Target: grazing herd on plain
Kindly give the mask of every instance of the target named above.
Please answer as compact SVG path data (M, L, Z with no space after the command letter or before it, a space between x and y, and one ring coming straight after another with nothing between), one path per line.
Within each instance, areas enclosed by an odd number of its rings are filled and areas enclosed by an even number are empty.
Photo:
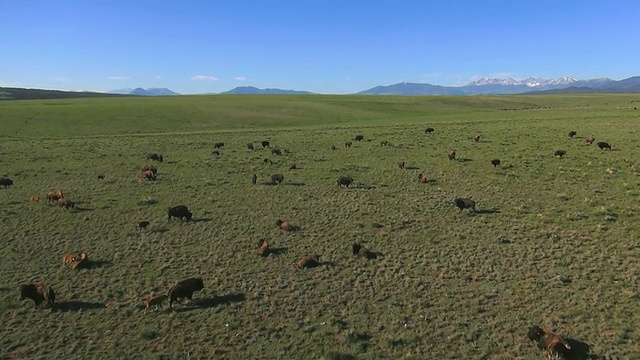
M192 300L194 292L204 289L204 283L201 276L180 281L170 288L167 294L153 294L144 301L144 312L152 307L161 309L164 301L169 300L169 307L183 299ZM534 326L529 329L528 338L537 342L539 348L547 350L551 354L556 354L566 357L571 356L571 338L569 342L549 330ZM21 300L32 299L37 309L43 305L54 310L56 294L53 288L41 282L37 281L32 283L20 286ZM68 265L73 269L91 268L91 262L88 258L87 254L83 252L78 255L68 254L63 255L63 265ZM49 204L53 203L64 209L74 208L75 204L63 194L62 190L52 190L46 194L46 200ZM179 205L168 208L168 222L175 218L191 222L193 215L186 205ZM355 242L352 246L352 255L368 259L375 259L382 254L371 251L361 244ZM140 181L153 181L157 179L157 167L151 162L141 167L141 171L138 177ZM297 263L298 268L311 268L322 265L319 254L310 254L301 258ZM476 212L476 202L470 198L458 198L453 199L453 205L461 211L465 209ZM262 239L258 241L257 254L262 257L268 257L272 252L267 241ZM337 179L338 188L347 188L355 182L351 176L343 175ZM293 231L297 228L285 219L279 219L274 224L283 231ZM271 174L271 183L275 185L284 182L284 174ZM163 154L147 154L147 160L160 162L164 160ZM13 180L6 177L0 177L0 186L6 188L13 185ZM226 145L222 142L216 142L214 148L213 155L220 155L219 150ZM611 144L601 141L596 144L602 150L611 150ZM140 221L138 225L139 230L143 231L150 225L150 221ZM456 151L450 148L447 153L448 160L456 160ZM421 183L428 183L427 175L420 173L417 180ZM562 157L566 155L566 150L559 149L554 152L555 157ZM282 150L276 147L270 149L273 155L282 155ZM491 165L496 167L501 165L501 159L491 159ZM469 138L478 143L481 139L482 135L476 134ZM593 136L589 136L584 141L590 145L596 140ZM364 141L364 135L356 135L353 141ZM40 195L33 195L30 200L37 203L40 199ZM270 148L270 142L265 140L261 144L263 148ZM389 140L381 140L380 146L390 146ZM354 143L350 140L344 143L345 148L350 148ZM247 143L246 148L252 151L255 149L253 143ZM435 132L434 128L425 128L426 135ZM567 137L572 138L577 135L577 131L570 131ZM251 179L252 185L257 183L257 175L253 174ZM400 161L399 168L404 169L406 164ZM99 175L98 180L104 180L105 175ZM264 163L271 162L268 158ZM285 148L284 153L290 153ZM294 164L290 169L296 169ZM332 146L333 151L337 148Z

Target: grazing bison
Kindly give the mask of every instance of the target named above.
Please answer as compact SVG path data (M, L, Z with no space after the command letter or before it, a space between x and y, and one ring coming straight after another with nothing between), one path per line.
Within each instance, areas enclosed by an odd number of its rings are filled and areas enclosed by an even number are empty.
M352 144L352 142L350 141L346 141L345 144L345 148L349 148Z
M346 186L344 187L349 188L349 185L353 183L353 178L349 176L341 176L337 179L337 183L339 187Z
M600 141L602 142L600 142L597 143L598 147L602 150L606 149L611 150L611 145L609 143Z
M189 211L186 205L176 205L178 206L170 207L168 209L168 221L171 221L173 217L175 217L181 220L184 218L186 221L190 221L192 218L192 212Z
M354 139L356 141L362 141L364 138L364 136L362 135L356 135Z
M256 185L257 181L257 174L254 173L252 176L252 184L255 185Z
M471 209L475 212L476 211L475 206L475 201L469 198L456 198L454 201L456 208L457 206L461 212L464 209Z
M78 258L74 259L75 260L71 263L71 267L74 271L76 269L89 268L90 266L90 261L87 256L87 254L83 252L79 254Z
M556 156L562 158L565 154L566 156L566 151L562 150L557 150L554 152L554 156Z
M262 141L261 144L263 148L269 147L270 146L270 142L265 140L266 141Z
M297 164L292 164L289 168L289 170L294 170L298 169L296 165Z
M57 203L59 207L66 209L70 208L68 207L75 208L75 205L70 199L66 198L60 198Z
M0 179L0 185L5 187L6 188L12 185L13 185L13 181L9 178L3 177L1 178Z
M427 183L428 181L428 180L427 176L422 174L421 172L418 176L418 179L419 183Z
M154 165L150 164L146 164L140 168L141 172L149 171L153 172L154 175L157 175L157 169Z
M405 167L405 163L403 160L401 163L400 161L398 165L400 169L404 169Z
M271 176L272 184L279 184L283 182L284 178L283 174L274 174Z
M335 145L332 145L331 148L332 150L336 150L336 149Z
M263 257L264 257L268 256L270 252L269 249L269 245L267 241L263 239L258 241L258 247L257 254Z
M99 180L103 180L105 179L105 175L98 175L97 178Z
M39 283L34 283L20 286L21 300L28 298L34 301L35 304L34 309L44 302L47 307L53 308L55 301L55 294L54 289L44 284L37 282Z
M501 163L502 162L498 159L493 159L492 161L491 159L491 164L495 167L499 166Z
M429 127L425 129L425 132L426 134L434 132L434 128L430 127Z
M252 150L252 151L254 150L254 146L253 143L247 143L246 145L248 150Z
M377 254L368 250L366 247L360 244L356 243L355 242L352 246L352 252L354 256L357 256L362 257L368 259L373 259L377 258Z
M282 151L278 148L274 148L271 150L272 154L280 156L281 154L282 156Z
M568 137L571 138L572 138L577 135L577 132L575 131L571 131L568 133Z
M532 326L529 330L527 336L531 341L537 342L537 347L540 349L546 350L557 353L563 356L567 356L572 349L570 344L560 336L548 330L545 330L537 326Z
M56 202L60 199L64 197L62 191L63 190L53 190L49 192L48 192L46 197L49 204L50 203L55 201Z
M585 142L589 144L592 144L596 139L592 135L590 136L586 138L585 137Z
M171 309L174 301L178 302L179 299L185 298L192 301L193 293L196 291L201 291L204 287L202 278L190 278L181 281L177 283L170 289L168 294L170 299L169 304Z
M142 180L148 180L152 181L157 179L157 178L156 174L152 171L151 170L147 170L142 172L139 174L139 179Z
M142 221L138 223L138 229L141 230L145 230L150 224L150 222L148 221Z
M455 160L456 158L456 153L455 151L450 149L450 150L447 151L447 155L450 161L451 160Z
M153 295L149 296L145 302L144 312L146 313L149 308L154 307L157 311L158 307L161 311L163 309L162 304L168 297L167 295L163 294L154 296Z
M217 149L219 149L223 147L224 145L224 143L222 142L218 142L214 144L214 148Z
M164 155L160 154L151 153L147 155L147 160L152 160L156 161L163 162L163 156Z
M287 231L292 231L294 228L289 222L288 220L280 220L280 219L276 221L275 225L281 229Z
M473 140L476 142L479 142L481 138L481 135L479 134L477 134L473 136Z
M31 201L34 202L39 202L40 198L40 196L38 195L34 195L31 197Z
M75 255L71 254L65 254L63 257L63 265L67 265L67 264L71 263L76 260Z
M319 259L321 255L308 255L300 259L297 263L297 267L302 269L303 268L311 268L320 265Z
M380 146L387 146L389 144L388 140L383 140L380 142Z
M220 151L218 150L213 150L212 153L212 155L218 156L220 155Z

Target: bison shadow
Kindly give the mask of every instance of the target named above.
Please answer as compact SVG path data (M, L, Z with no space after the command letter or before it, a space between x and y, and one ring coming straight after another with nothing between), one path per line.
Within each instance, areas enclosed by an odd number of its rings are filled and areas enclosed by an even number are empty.
M468 158L460 158L456 161L464 163L473 161L472 159Z
M170 231L170 229L165 227L160 228L154 229L150 232L155 233L164 233Z
M305 186L305 183L301 182L285 182L287 183L283 183L283 185L296 186Z
M494 214L502 212L497 208L493 208L491 209L479 209L474 212L477 214Z
M570 360L582 360L595 359L599 359L600 357L592 353L592 349L590 345L584 342L579 341L568 337L567 341L571 347L569 354L565 355L565 359Z
M242 302L246 300L245 294L239 293L234 293L232 294L196 299L195 299L186 307L182 307L177 309L173 309L174 311L179 312L191 311L196 309L211 308L219 306L225 304L229 304Z
M76 300L72 300L70 301L64 301L56 303L54 307L53 311L62 312L70 312L86 310L105 309L106 305L103 303L88 302Z
M268 182L264 182L260 183L261 185L268 186L276 186L280 184L278 183L274 183L270 181Z
M280 255L288 252L289 248L287 247L279 247L275 248L269 248L269 253L275 255Z
M113 262L109 260L99 260L85 259L78 267L78 269L94 269L111 266Z
M204 222L209 222L214 220L211 218L199 218L197 219L192 219L191 221L195 223Z
M411 170L419 170L419 167L415 166L405 166L404 169Z
M73 209L78 212L94 211L96 210L92 208L88 208L77 206Z

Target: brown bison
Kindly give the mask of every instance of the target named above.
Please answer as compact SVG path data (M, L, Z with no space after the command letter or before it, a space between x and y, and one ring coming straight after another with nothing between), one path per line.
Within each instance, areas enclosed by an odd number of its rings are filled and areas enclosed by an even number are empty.
M606 142L602 142L602 141L597 143L598 147L602 150L606 149L610 150L612 149L610 144Z
M144 310L145 314L149 308L154 307L157 311L158 307L161 311L163 309L162 304L168 297L167 295L163 294L154 296L152 295L148 297L145 301L144 305L145 305Z
M48 203L55 202L53 201L57 202L60 199L64 197L62 190L53 190L49 192L48 192L46 196Z
M152 160L160 162L163 162L163 156L164 155L160 154L151 153L147 155L147 160Z
M421 172L418 176L418 179L419 183L427 183L428 181L428 180L427 176L422 174Z
M568 133L568 137L571 138L572 138L577 135L577 132L575 131L571 131Z
M461 212L464 209L472 209L474 213L476 211L475 206L475 201L469 198L455 198L454 201L455 206L458 207Z
M63 257L63 265L67 265L67 264L71 263L76 260L75 255L71 254L65 254Z
M364 138L364 136L362 135L356 135L354 139L356 141L362 141Z
M140 168L141 172L150 171L151 171L155 174L153 175L157 175L157 169L154 165L150 164L146 164Z
M349 176L341 176L337 179L337 183L339 187L343 187L344 186L349 189L349 185L353 183L353 178Z
M590 136L586 138L585 137L585 142L589 144L592 144L596 139L592 135Z
M71 263L71 267L74 271L76 269L89 268L90 266L90 261L88 258L87 254L83 252L79 254L78 258L75 258L73 262Z
M31 201L34 202L39 202L40 198L40 196L38 195L34 195L31 197Z
M288 231L292 231L294 228L289 222L288 220L280 220L280 219L275 222L276 226L283 230Z
M43 303L48 307L53 308L55 301L55 291L50 287L42 283L39 282L20 286L21 300L28 298L34 301L35 305L34 308L36 308Z
M450 149L450 150L447 151L447 155L450 161L451 160L455 160L456 158L456 153L455 151Z
M398 165L400 169L404 169L405 167L405 162L403 161L401 162L399 162Z
M174 301L178 302L179 299L185 299L192 300L193 294L196 291L201 291L204 287L202 278L190 278L181 281L177 283L170 289L168 294L170 299L169 304L171 309Z
M368 259L375 259L377 258L377 254L368 250L366 247L361 244L355 243L352 246L352 252L354 256L362 257Z
M13 180L9 179L11 178L1 177L0 180L0 185L5 187L6 188L13 185Z
M352 144L352 142L350 141L346 141L344 145L345 145L345 148L349 148Z
M190 221L192 218L192 212L189 211L187 206L185 205L177 205L179 206L169 207L168 210L168 221L171 221L173 216L181 220L184 218L186 221Z
M146 170L139 174L139 180L148 180L152 181L157 179L157 178L156 174L152 171L150 170Z
M257 254L263 257L267 257L268 256L270 252L269 249L269 245L267 241L263 239L258 241L258 247Z
M255 185L256 185L257 181L257 174L254 173L252 176L252 184Z
M70 199L66 198L60 198L57 203L59 207L66 209L70 208L68 207L75 208L75 205Z
M562 150L557 150L554 152L554 156L556 156L562 158L565 154L566 156L566 151Z
M145 230L150 224L150 222L148 221L140 221L138 224L138 229L141 230Z
M477 134L473 136L473 140L476 142L479 142L481 138L481 135L479 134Z
M387 146L389 144L388 140L383 140L380 142L380 146Z
M272 154L280 156L281 154L282 156L282 151L278 148L274 148L271 150Z
M254 150L254 146L253 143L247 143L246 145L248 150L252 150L252 151Z
M319 259L321 255L308 255L300 259L297 263L297 267L302 269L303 268L311 268L320 265Z
M269 147L270 146L270 142L265 140L266 141L262 141L261 144L263 148Z
M279 184L283 182L284 178L283 174L273 174L271 177L272 184Z
M492 161L491 159L491 164L495 167L499 166L501 163L502 162L498 159L493 159Z
M537 326L532 326L529 330L527 336L531 341L535 341L539 349L547 350L553 353L557 353L564 357L568 356L572 348L570 344L560 336L548 330L543 329Z
M217 149L219 149L223 147L224 145L224 143L222 142L218 142L214 144L214 148Z

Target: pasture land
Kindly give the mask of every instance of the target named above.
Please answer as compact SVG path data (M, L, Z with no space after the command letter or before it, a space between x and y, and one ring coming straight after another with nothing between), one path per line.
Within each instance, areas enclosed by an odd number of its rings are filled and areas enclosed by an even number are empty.
M597 354L623 359L640 358L639 239L640 111L634 109L636 95L452 97L302 96L212 96L61 100L0 102L0 175L14 179L14 186L0 189L0 359L81 358L98 354L108 358L337 359L344 353L363 359L540 359L540 353L526 337L528 325L540 324L591 345ZM194 295L196 305L143 314L142 303L149 294L166 292L176 281L193 276L203 276L205 288ZM32 301L19 301L18 285L40 278L57 291L57 311L34 310ZM29 198L59 187L78 207L67 211ZM63 254L83 252L103 264L97 268L74 271L62 265ZM163 153L156 181L138 181L137 176L148 152ZM195 215L192 223L167 222L167 207L185 203ZM295 268L296 260L310 253L322 254L323 266L304 270ZM350 254L355 241L383 254L376 260L364 260ZM459 211L452 203L456 197L473 196L478 212ZM264 238L278 251L265 259L256 255L257 241ZM585 143L584 137L591 135L614 146L612 152ZM287 234L274 226L277 219L287 219L300 229ZM351 189L339 189L335 181L342 174L356 179ZM290 152L277 157L259 144L263 140ZM345 149L344 143L360 133L365 139ZM273 173L284 174L283 184L269 185ZM144 233L135 228L141 219L152 223ZM215 142L225 142L219 156L211 155ZM459 160L449 161L445 150L455 149ZM568 152L562 159L552 156L558 148ZM418 183L418 173L427 174L429 183ZM495 169L489 161L496 157L503 162ZM476 133L483 134L479 143L469 138ZM258 174L258 185L250 184L253 173ZM568 139L568 131L577 130L577 138ZM429 135L423 131L428 125L436 129ZM256 151L245 148L252 141Z

